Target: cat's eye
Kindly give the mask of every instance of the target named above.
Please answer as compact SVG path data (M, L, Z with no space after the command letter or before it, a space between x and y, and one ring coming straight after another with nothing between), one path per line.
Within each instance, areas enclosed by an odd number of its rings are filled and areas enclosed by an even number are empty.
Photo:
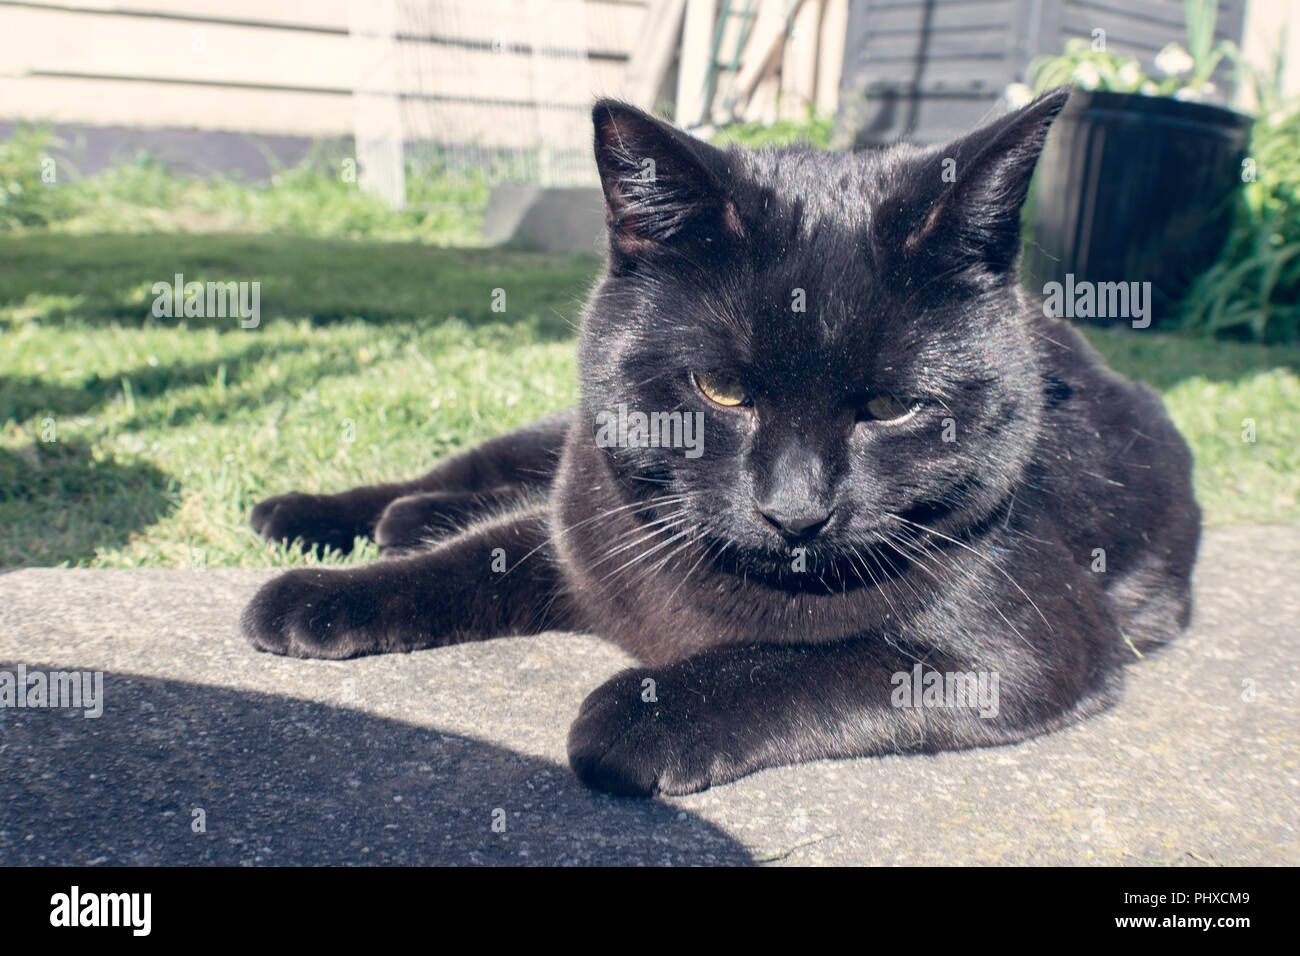
M714 403L727 407L735 407L745 405L749 402L749 396L740 380L734 376L724 373L695 371L692 375L696 385L703 395Z
M909 416L917 408L917 402L901 399L892 395L884 394L872 398L862 406L861 419L883 422L897 422Z

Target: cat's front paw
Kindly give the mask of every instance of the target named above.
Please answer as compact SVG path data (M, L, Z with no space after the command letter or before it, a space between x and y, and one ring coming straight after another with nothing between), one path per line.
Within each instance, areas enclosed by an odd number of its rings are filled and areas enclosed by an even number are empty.
M443 503L445 496L434 494L406 496L393 501L384 510L375 528L374 538L383 557L430 549L439 537L446 537L453 526L451 517Z
M355 572L302 568L280 575L262 587L242 614L240 622L245 637L257 649L291 657L340 659L379 651L383 634L377 628L375 603Z
M266 540L290 543L297 539L301 540L305 549L316 547L328 547L345 552L350 551L357 536L366 534L366 530L358 520L350 503L345 495L320 495L293 492L264 500L255 506L249 519L254 530Z
M643 670L629 670L612 679L587 696L567 738L570 763L577 776L586 786L621 796L649 797L659 793L676 795L696 792L742 775L697 704L678 694L691 694L687 688L664 686L659 673Z

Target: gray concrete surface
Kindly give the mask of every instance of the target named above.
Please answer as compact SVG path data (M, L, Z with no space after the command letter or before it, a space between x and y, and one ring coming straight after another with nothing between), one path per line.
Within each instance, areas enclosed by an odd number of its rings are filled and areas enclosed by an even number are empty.
M775 769L693 797L636 803L588 793L571 776L563 759L566 730L586 692L626 663L619 652L592 638L555 634L344 662L293 661L252 653L235 631L239 608L272 570L18 571L0 574L0 667L103 670L105 709L97 720L69 710L0 709L0 863L135 864L461 863L1108 864L1297 864L1300 857L1300 528L1216 530L1207 536L1199 567L1197 621L1179 644L1130 666L1123 705L1088 723L1019 746L931 757L893 757ZM203 810L206 832L194 832L195 810Z

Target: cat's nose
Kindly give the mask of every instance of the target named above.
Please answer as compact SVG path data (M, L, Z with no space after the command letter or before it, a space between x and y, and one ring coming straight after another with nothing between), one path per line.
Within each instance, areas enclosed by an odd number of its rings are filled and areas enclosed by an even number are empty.
M792 505L759 505L758 510L764 519L788 537L797 538L814 536L829 519L833 509L819 506L812 503L801 503Z

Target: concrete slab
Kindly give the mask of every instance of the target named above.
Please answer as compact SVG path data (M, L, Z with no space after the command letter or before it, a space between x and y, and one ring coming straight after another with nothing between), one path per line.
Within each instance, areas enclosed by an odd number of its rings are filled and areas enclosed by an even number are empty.
M0 864L774 863L791 864L1297 864L1300 849L1300 528L1214 530L1207 536L1198 573L1196 622L1181 642L1130 667L1124 704L1090 723L1014 747L946 755L829 762L772 770L703 794L651 802L625 801L586 792L571 776L563 758L566 730L586 692L628 663L621 653L592 638L555 634L344 662L291 661L251 652L236 632L236 615L270 570L14 571L0 575L0 671L18 668L104 671L104 708L98 719L67 710L0 708Z
M503 183L492 188L484 214L482 234L485 243L548 253L564 253L603 254L606 241L603 192L597 187L549 188L517 183Z

